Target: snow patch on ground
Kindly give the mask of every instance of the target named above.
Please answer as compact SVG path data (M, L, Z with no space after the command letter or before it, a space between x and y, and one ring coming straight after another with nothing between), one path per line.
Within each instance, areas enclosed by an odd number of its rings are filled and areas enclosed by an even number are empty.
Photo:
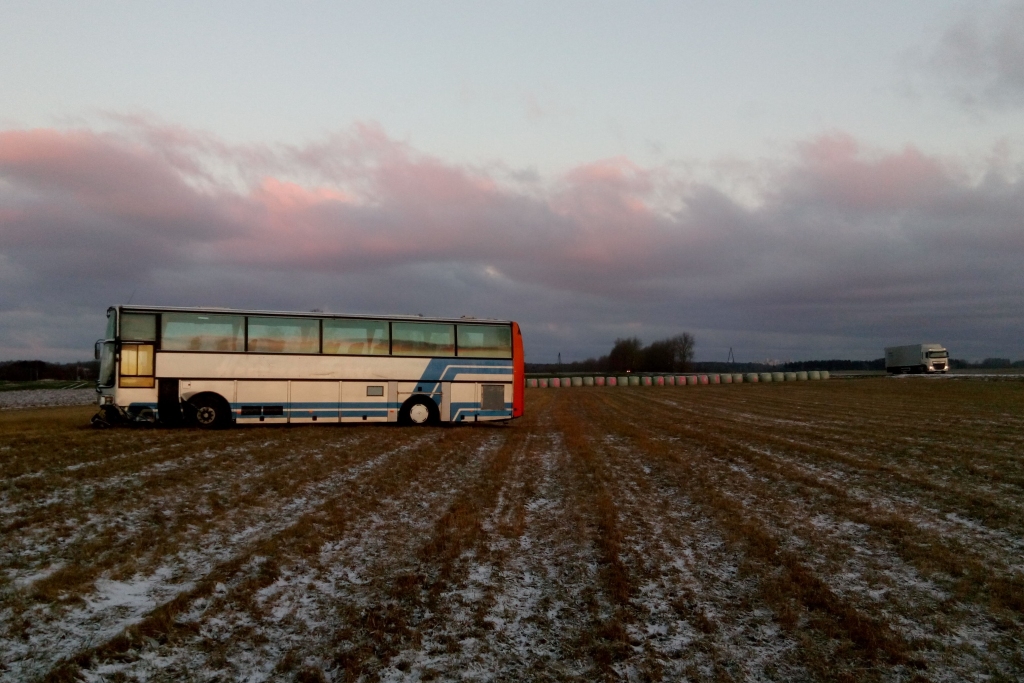
M487 455L498 446L499 438L486 439L463 469L437 471L441 480L423 488L417 482L397 497L380 500L372 513L360 517L341 539L324 544L313 558L282 567L272 583L254 593L253 607L239 608L233 604L236 589L244 579L258 573L265 558L253 557L234 582L218 585L211 596L197 598L177 620L182 624L195 624L199 635L171 646L152 646L143 649L135 662L112 664L103 669L108 676L115 672L128 673L144 679L168 671L202 672L202 678L226 677L235 680L260 681L273 679L275 668L288 651L299 652L304 664L330 669L320 648L311 648L310 633L327 639L337 623L339 605L348 610L372 610L379 590L387 585L391 575L409 568L388 566L393 556L407 557L410 547L419 544L459 490L459 484L479 470ZM259 633L262 646L229 649L221 663L213 664L197 641L248 643L251 633ZM384 456L355 469L363 473L382 464ZM332 481L327 489L338 490L342 480ZM323 501L303 504L303 512ZM419 442L399 450L416 450ZM355 470L344 478L355 479ZM260 536L266 536L267 529L260 529Z
M93 387L83 389L34 389L6 391L0 392L0 410L46 407L87 405L96 403L97 395Z
M93 592L85 597L85 605L55 613L41 607L30 609L32 623L27 640L14 636L8 623L0 635L0 658L7 664L0 676L0 681L12 681L41 676L60 660L109 639L127 627L138 622L155 607L190 589L217 566L241 554L257 540L277 533L291 525L301 516L330 499L341 485L381 466L397 453L415 447L416 443L398 449L384 452L373 458L306 487L295 496L262 516L257 523L236 531L216 529L195 541L190 551L177 553L169 562L147 575L137 575L126 581L116 581L104 576L97 580ZM9 619L11 615L4 613L0 619Z

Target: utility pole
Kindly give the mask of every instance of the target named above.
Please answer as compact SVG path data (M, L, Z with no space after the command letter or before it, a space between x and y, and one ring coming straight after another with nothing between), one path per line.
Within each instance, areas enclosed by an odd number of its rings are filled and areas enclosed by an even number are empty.
M558 359L557 363L558 367L558 373L562 372L561 371L561 355L559 351L558 355Z

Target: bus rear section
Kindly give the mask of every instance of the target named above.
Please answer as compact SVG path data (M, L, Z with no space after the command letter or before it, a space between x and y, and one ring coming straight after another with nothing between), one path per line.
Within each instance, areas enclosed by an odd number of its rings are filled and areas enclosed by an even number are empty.
M395 422L410 424L455 423L509 420L524 414L524 370L521 332L517 324L507 321L331 316L295 313L121 306L109 309L106 338L96 343L101 369L98 391L103 421L158 422L167 425L189 423L204 427L224 427L233 424L257 424Z

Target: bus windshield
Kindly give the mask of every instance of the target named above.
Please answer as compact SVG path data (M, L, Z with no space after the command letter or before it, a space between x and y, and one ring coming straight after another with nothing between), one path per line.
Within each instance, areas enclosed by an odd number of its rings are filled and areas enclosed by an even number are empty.
M110 387L114 385L115 363L115 344L114 340L116 332L116 312L113 308L107 311L107 321L105 337L101 345L99 358L100 362L99 373L97 383L99 387Z

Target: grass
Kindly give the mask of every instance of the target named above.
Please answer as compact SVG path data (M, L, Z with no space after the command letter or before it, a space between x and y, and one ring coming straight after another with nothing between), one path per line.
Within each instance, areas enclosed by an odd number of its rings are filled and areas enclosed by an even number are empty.
M227 431L88 429L92 407L0 411L0 680L189 680L267 678L301 681L494 679L499 680L1020 680L1024 663L1024 384L1004 382L874 378L785 384L530 390L525 418L511 425L413 429L372 426L248 428Z

